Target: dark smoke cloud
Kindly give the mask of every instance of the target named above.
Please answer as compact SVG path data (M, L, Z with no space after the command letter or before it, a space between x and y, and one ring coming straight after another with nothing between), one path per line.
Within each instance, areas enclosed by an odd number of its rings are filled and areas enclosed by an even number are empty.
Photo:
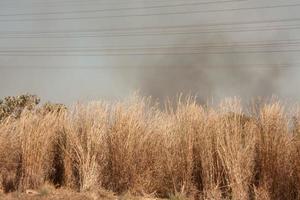
M208 52L223 51L248 51L249 47L243 48L226 48L226 50L204 47L200 51L204 53L198 55L180 56L174 56L167 65L161 66L161 63L157 62L155 67L146 70L143 68L138 70L137 74L139 82L138 87L143 94L148 95L161 100L170 97L176 97L179 93L197 95L198 99L203 102L212 98L217 99L230 96L238 96L243 98L268 97L272 95L276 95L278 91L277 81L282 72L278 67L272 65L274 62L274 57L267 54L242 54L238 53L224 54L211 54ZM178 43L183 44L187 43L191 44L191 41L179 41ZM269 50L273 48L267 47L265 48L258 48L258 50ZM232 43L223 36L223 43L227 42ZM209 40L205 43L214 43L213 39ZM167 59L162 56L161 61ZM250 65L259 63L264 65Z

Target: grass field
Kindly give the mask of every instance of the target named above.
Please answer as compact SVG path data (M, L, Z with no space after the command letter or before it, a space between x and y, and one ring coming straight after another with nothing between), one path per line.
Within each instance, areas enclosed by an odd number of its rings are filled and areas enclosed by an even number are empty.
M106 199L110 196L122 199L141 199L141 197L163 198L175 200L192 199L274 200L284 199L289 200L300 199L300 112L296 109L287 109L276 100L244 107L237 98L226 99L218 106L201 106L192 99L180 100L174 105L162 109L147 98L134 97L117 103L95 102L75 105L71 108L57 112L42 113L32 111L23 113L20 118L7 118L0 123L0 186L3 193L0 198L13 199L35 199L24 194L29 189L39 191L39 197L46 199L68 199L68 196L55 196L55 192L62 191L62 195L71 194L70 199ZM46 184L52 189L43 190Z

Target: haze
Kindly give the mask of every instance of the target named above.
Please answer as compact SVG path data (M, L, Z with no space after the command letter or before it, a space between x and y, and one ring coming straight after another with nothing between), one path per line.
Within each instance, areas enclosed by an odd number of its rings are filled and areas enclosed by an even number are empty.
M239 96L245 99L261 96L267 97L273 95L294 100L300 100L298 89L300 70L298 65L300 52L299 43L300 2L296 0L187 0L115 0L107 1L93 0L1 0L0 5L0 97L25 93L38 94L42 99L57 102L69 103L79 100L102 99L113 99L125 97L138 90L143 94L161 98L175 95L179 92L197 94L201 99L218 98L229 96Z

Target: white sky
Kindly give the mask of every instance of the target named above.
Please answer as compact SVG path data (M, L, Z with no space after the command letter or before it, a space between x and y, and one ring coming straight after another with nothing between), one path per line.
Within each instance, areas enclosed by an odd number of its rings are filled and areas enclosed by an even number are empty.
M239 1L217 0L56 0L0 0L0 97L30 92L39 95L42 99L67 103L78 100L118 98L130 95L133 91L138 90L145 94L160 97L174 94L178 92L195 92L203 98L231 96L237 95L247 99L258 95L267 96L274 94L284 98L300 100L298 89L300 71L299 64L300 47L298 43L300 39L300 0L243 0ZM190 55L164 55L160 49L148 49L163 46L199 46L201 53ZM94 54L85 50L89 48L135 48L136 46L143 49L130 50L129 54L159 53L156 55L107 55L106 51ZM212 44L242 44L244 43L259 43L254 47L238 47L222 49L206 47ZM268 53L249 53L209 54L207 53L218 51L273 51ZM165 32L171 29L162 29L169 26L186 27L171 30L176 32L187 32L187 34L151 34ZM142 27L158 27L158 29L144 29L137 31L113 32L109 29L133 29ZM76 37L80 31L97 30L99 33L87 32L94 37ZM264 43L275 42L289 42L293 45L278 45L260 46ZM77 49L84 48L81 52L66 56L58 54L67 54ZM174 49L166 49L164 53L174 52ZM40 33L33 36L23 33ZM119 53L119 49L108 52ZM49 13L31 15L29 13ZM211 24L230 24L215 26ZM162 14L174 12L178 14ZM44 54L42 55L28 55L26 54ZM112 34L119 34L113 38ZM181 52L185 49L176 49Z

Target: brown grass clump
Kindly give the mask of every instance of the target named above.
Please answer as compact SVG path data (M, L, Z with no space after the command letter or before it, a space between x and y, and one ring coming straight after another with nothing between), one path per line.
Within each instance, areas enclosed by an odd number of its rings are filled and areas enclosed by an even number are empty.
M35 188L44 183L51 170L51 165L53 152L52 151L53 140L55 137L55 132L57 120L51 113L42 117L33 113L25 112L18 120L14 119L7 119L1 125L1 143L3 144L2 148L6 148L1 153L2 158L1 160L2 166L8 172L2 171L3 187L6 191L17 188L22 190L26 188ZM8 180L8 176L12 171L15 173Z
M159 135L157 122L159 115L155 109L150 107L148 99L131 99L127 102L123 103L117 103L112 106L109 122L109 128L106 136L107 154L106 167L104 171L105 176L104 185L109 189L121 193L128 190L132 192L141 194L155 192L156 189L162 185L158 185L159 179L158 174L160 171L159 163L162 146L162 136Z
M250 114L243 107L239 99L226 99L218 107L205 107L200 105L193 99L179 100L175 106L170 106L163 110L146 98L135 97L122 102L113 103L95 102L84 104L78 104L68 109L58 109L53 112L39 112L24 110L18 118L9 116L0 121L0 184L2 192L24 191L31 189L36 189L45 196L55 194L56 188L87 194L88 198L99 199L113 192L123 198L141 196L150 198L157 197L173 199L193 199L210 200L214 199L253 200L300 199L300 112L294 110L291 116L279 102L274 101L269 103L261 104L256 113Z
M293 148L292 143L292 134L289 132L288 121L283 108L277 101L271 105L266 105L262 107L260 114L260 133L257 144L257 174L256 174L258 185L266 188L270 196L274 199L295 199L298 192L295 186L294 178L292 175L293 170L291 152Z
M18 139L17 141L18 136L17 132L15 132L13 128L15 125L17 123L10 119L1 122L0 129L0 172L1 190L4 192L10 192L16 190L18 186L19 178L20 166L21 158L21 154L20 143Z
M61 119L63 121L62 125L63 129L60 141L62 152L64 155L64 167L65 171L64 175L66 176L65 183L67 185L77 185L80 191L85 191L101 185L100 178L107 149L105 146L105 135L107 131L108 122L107 119L107 107L103 104L90 104L86 106L77 105L71 112L65 114Z
M231 192L232 199L248 199L250 190L251 182L253 178L254 170L254 159L256 138L256 134L258 130L257 126L254 120L249 120L245 121L245 117L243 117L242 109L240 102L236 99L232 100L234 101L225 102L221 106L221 113L219 114L221 117L216 124L217 146L217 150L223 166L225 171L226 181L228 188ZM226 110L229 108L233 110L233 114L228 115Z
M53 160L53 154L52 149L54 140L56 136L56 129L57 121L56 117L51 114L46 115L42 117L34 114L28 113L21 117L21 118L18 122L18 124L15 128L19 135L21 153L20 186L22 189L29 188L35 188L39 186L45 182L51 170L51 164Z

